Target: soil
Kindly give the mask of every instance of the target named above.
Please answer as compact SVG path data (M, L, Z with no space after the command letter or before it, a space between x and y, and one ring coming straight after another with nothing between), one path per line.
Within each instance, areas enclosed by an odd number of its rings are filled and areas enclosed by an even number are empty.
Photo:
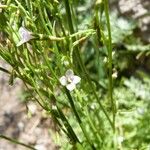
M54 144L48 131L53 125L53 123L51 119L45 118L42 116L43 112L40 107L31 102L26 105L21 100L23 85L20 80L16 80L13 86L9 85L9 75L0 71L0 134L16 139L23 143L32 145L33 146L38 150L55 150L56 148L55 144ZM1 138L0 139L0 150L28 150L22 146L12 143ZM9 66L1 60L0 61L0 66L4 68L9 68ZM27 110L27 106L30 111L30 116Z

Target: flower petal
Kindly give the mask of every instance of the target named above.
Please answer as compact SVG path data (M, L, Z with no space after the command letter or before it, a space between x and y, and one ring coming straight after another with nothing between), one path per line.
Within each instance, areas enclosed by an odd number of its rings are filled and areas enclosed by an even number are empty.
M80 77L75 75L74 77L73 75L73 78L72 83L76 84L80 82L81 78Z
M22 38L23 37L26 35L31 35L31 32L29 31L24 27L20 27L19 30L19 34Z
M70 78L74 75L73 70L69 69L68 69L65 74L67 78Z
M59 80L61 84L61 85L66 86L67 84L67 78L64 76L62 76Z
M66 88L70 91L74 90L76 87L74 83L71 83L67 85Z
M18 46L22 45L22 44L27 42L32 39L33 39L33 36L30 34L33 34L24 27L20 27L19 30L19 34L21 38L21 41L16 45Z

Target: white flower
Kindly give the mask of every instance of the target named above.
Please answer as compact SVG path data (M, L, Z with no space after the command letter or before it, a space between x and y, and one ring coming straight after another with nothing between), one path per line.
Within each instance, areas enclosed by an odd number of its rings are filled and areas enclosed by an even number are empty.
M78 76L74 75L73 71L70 69L66 71L65 76L62 76L59 80L61 84L61 85L66 86L66 88L70 91L74 90L76 88L76 84L80 82L81 78Z
M116 79L118 77L118 73L116 72L115 71L112 75L112 78Z
M124 137L122 136L118 136L120 137L117 137L118 142L121 143L124 141Z
M28 31L25 27L20 27L19 30L19 34L21 38L20 42L16 45L19 46L27 42L32 39L33 39L32 32Z

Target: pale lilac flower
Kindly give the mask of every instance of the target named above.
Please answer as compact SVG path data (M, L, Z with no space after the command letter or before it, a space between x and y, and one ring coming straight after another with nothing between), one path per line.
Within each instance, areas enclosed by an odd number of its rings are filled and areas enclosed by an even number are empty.
M32 35L32 32L28 31L25 27L20 27L19 30L19 34L21 38L20 42L16 45L19 46L25 43L34 38Z
M78 76L74 75L73 71L70 69L66 71L65 76L62 76L59 80L61 84L61 85L66 86L66 88L70 91L74 90L76 87L76 83L77 85L80 81L82 79Z

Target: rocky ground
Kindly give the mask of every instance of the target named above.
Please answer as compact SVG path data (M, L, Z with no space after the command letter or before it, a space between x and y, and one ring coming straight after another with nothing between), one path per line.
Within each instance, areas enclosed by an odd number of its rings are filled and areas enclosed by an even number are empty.
M20 80L16 80L14 85L12 86L8 85L9 77L7 74L0 71L0 134L2 134L9 137L17 139L22 142L26 144L34 145L38 150L55 150L56 148L52 141L49 132L48 134L48 130L52 127L52 123L51 119L44 118L42 110L36 105L33 103L28 103L26 106L22 101L22 84ZM25 150L28 149L18 145L17 145L0 138L0 150ZM1 59L0 61L0 66L3 66L3 68L8 68L9 66L5 64ZM27 106L30 112L30 116L27 110Z

